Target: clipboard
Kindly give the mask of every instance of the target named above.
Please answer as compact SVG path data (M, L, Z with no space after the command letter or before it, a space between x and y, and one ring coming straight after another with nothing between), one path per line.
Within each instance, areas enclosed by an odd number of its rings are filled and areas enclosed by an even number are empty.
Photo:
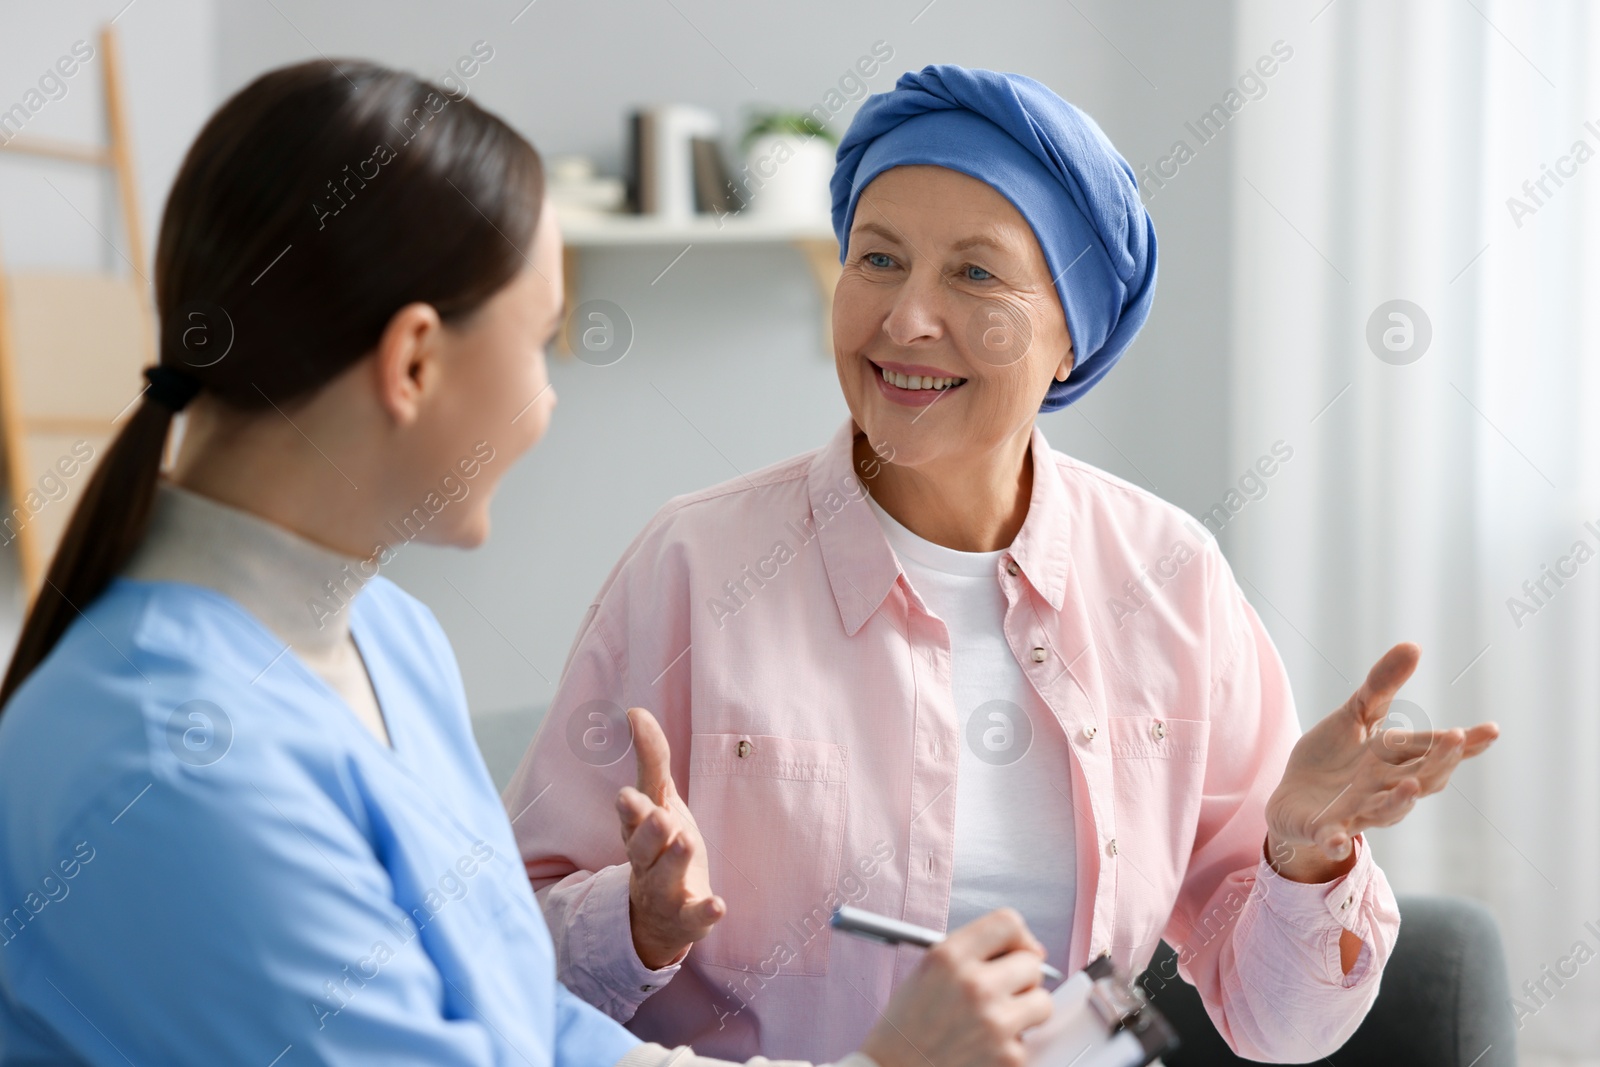
M1176 1030L1148 1000L1144 992L1125 975L1117 973L1109 957L1103 955L1069 977L1052 992L1054 1007L1049 1021L1021 1035L1032 1067L1143 1067L1179 1046Z

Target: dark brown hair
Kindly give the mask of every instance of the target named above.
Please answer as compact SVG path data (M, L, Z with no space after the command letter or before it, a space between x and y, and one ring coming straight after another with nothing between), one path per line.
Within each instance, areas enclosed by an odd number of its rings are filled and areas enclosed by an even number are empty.
M518 274L538 220L543 194L543 168L533 147L498 117L417 77L366 62L321 60L269 71L233 96L208 121L184 159L165 205L155 262L160 365L183 372L228 406L248 413L308 396L372 350L393 314L411 301L431 304L448 323L466 317ZM83 494L27 618L0 691L0 708L49 653L70 624L128 562L146 530L173 412L147 392L102 457Z

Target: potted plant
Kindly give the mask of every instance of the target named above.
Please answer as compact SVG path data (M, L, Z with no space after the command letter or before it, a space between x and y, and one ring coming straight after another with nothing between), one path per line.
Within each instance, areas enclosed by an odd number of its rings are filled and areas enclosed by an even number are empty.
M837 143L836 135L812 115L802 112L768 111L752 114L742 141L746 163L735 182L748 214L806 222L827 221L831 211L829 188Z

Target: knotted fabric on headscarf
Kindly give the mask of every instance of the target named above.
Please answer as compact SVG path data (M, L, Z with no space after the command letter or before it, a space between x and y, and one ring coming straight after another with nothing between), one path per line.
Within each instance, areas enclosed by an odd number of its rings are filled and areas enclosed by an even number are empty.
M942 166L984 181L1006 197L1030 224L1051 272L1073 343L1075 363L1066 382L1053 381L1040 410L1051 411L1067 406L1100 379L1120 357L1146 319L1153 296L1157 263L1157 244L1152 221L1139 197L1133 171L1092 118L1039 82L1021 75L937 63L902 75L891 92L871 95L861 106L839 146L831 185L833 222L843 261L859 195L876 176L895 166L918 164Z

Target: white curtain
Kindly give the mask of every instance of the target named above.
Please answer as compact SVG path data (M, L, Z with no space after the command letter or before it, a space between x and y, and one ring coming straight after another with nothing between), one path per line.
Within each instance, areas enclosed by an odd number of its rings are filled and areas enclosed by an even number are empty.
M1241 70L1282 39L1295 54L1233 127L1235 272L1231 364L1233 460L1241 477L1281 439L1293 452L1223 526L1223 545L1289 665L1306 725L1339 704L1392 642L1417 640L1424 658L1396 713L1440 727L1497 719L1502 740L1395 828L1373 834L1374 852L1399 892L1457 894L1483 900L1498 916L1521 1013L1523 1063L1600 1063L1600 295L1600 11L1585 0L1308 0L1293 4L1240 0L1235 53Z

